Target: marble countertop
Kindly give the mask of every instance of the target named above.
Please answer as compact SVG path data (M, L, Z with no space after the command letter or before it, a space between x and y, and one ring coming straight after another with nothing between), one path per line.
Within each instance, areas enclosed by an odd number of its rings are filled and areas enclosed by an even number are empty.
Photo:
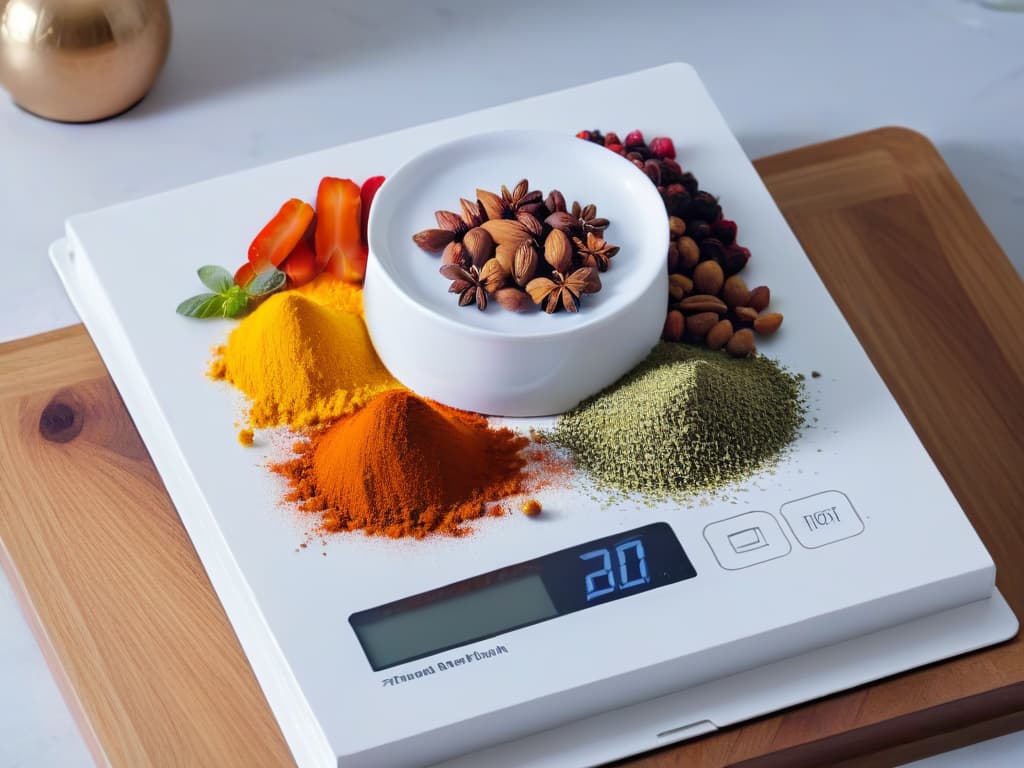
M884 125L910 126L932 139L1011 260L1024 271L1024 15L995 11L968 0L924 0L914 3L783 0L776 2L656 2L561 4L522 0L514 7L493 0L349 3L310 0L293 3L174 0L174 37L168 65L151 94L133 110L112 121L80 126L44 122L0 99L0 258L7 288L0 306L0 342L78 322L46 258L46 246L62 233L63 220L70 214L379 133L673 61L694 64L749 156L756 157ZM89 756L6 581L0 576L0 767L89 765ZM927 761L928 768L956 764L991 766L1024 763L1024 737L1018 734ZM627 132L633 126L624 114L620 126L601 126Z

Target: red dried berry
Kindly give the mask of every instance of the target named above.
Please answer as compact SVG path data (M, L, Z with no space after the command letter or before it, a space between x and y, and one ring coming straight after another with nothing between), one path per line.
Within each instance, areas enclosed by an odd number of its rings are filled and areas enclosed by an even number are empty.
M686 235L699 242L710 235L710 226L707 221L697 218L686 219Z
M722 210L717 199L711 193L704 191L698 191L692 198L692 209L695 216L709 222L713 222L722 218Z
M667 137L655 137L650 143L650 149L653 155L660 158L676 159L676 152L673 141Z
M750 256L750 251L742 246L732 245L726 248L719 259L719 262L723 269L724 274L728 277L741 271L745 266Z
M625 149L622 144L616 143L606 144L606 148L620 155L625 156Z
M634 130L627 134L625 141L625 146L628 148L644 145L645 141L642 132L639 130Z
M653 160L647 160L642 167L645 172L655 185L660 185L662 182L661 168L658 162Z
M711 234L719 240L725 245L730 245L734 243L737 235L737 224L733 221L722 218L716 221L711 226Z
M611 148L612 145L621 145L622 143L618 136L615 132L610 132L605 135L604 139L604 143L606 147Z
M659 189L669 215L677 216L685 220L690 202L690 196L680 183L671 184ZM689 233L689 221L687 224L687 233Z
M690 196L695 195L698 191L698 182L695 176L689 172L683 172L680 182L686 189Z
M661 159L657 161L661 167L661 174L666 183L678 183L682 181L683 177L683 172L680 166L675 160L669 159Z
M590 141L591 136L591 131L583 130L576 134L577 138Z

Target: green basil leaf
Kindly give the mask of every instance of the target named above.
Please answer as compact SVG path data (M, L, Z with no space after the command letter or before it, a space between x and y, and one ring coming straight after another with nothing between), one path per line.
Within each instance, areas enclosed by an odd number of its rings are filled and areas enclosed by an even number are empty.
M227 270L222 267L213 265L207 265L198 269L198 275L203 284L212 291L216 293L225 293L233 284L233 276Z
M185 316L199 318L206 318L220 316L226 299L219 294L205 293L191 297L180 303L176 309L177 313Z
M276 269L272 269L259 274L247 285L246 290L250 296L262 296L273 292L284 286L286 279L285 273Z
M248 307L249 299L250 298L246 290L238 286L233 286L223 297L223 302L222 313L224 317L231 318L235 317Z

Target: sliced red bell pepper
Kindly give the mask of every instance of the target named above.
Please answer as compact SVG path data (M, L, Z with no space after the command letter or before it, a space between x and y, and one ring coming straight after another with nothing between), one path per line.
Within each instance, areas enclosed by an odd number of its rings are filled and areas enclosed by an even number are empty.
M301 239L290 255L281 263L280 268L286 275L288 279L288 286L292 288L297 287L309 282L318 275L321 270L317 268L314 250L305 239Z
M372 202L378 190L385 180L385 176L374 176L365 180L360 190L361 202L360 238L363 245L368 245L368 235L367 231L369 215Z
M256 276L256 271L249 262L245 262L235 272L233 281L235 285L245 288Z
M360 237L360 215L361 203L359 186L349 179L326 177L320 182L317 197L317 224L315 236L315 251L317 264L348 281L360 282L365 274L365 258L362 252Z
M309 226L314 214L312 206L301 200L293 198L287 201L278 212L262 229L249 247L248 259L257 274L272 266L277 267L292 251L303 236Z

